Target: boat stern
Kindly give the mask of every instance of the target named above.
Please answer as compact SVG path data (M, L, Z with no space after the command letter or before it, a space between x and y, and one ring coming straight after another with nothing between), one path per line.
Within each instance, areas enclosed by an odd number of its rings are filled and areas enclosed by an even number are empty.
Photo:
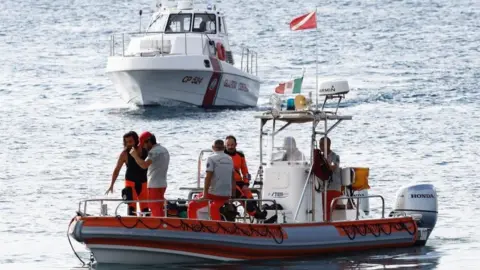
M425 245L433 230L436 224L438 215L438 202L436 188L431 184L416 184L402 187L398 190L394 209L390 214L391 217L400 216L411 216L416 222L418 226L418 239L416 243L418 245Z

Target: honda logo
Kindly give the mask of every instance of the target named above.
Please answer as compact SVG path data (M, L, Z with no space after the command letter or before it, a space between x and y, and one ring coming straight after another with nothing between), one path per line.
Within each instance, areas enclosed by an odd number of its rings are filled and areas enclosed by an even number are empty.
M411 198L435 198L433 194L411 194Z

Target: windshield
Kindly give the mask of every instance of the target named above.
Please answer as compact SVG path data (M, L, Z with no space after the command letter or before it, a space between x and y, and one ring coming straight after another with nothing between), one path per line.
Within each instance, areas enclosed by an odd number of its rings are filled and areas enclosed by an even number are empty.
M171 14L169 17L165 31L165 32L170 33L179 33L190 32L191 30L191 22L192 14L183 14L179 13L181 14Z
M200 14L196 13L195 15L193 29L194 32L204 32L216 34L216 25L215 20L216 22L216 16L212 14L208 14L204 13Z
M161 15L161 14L155 18L150 24L147 30L145 31L150 32L162 32L164 31L167 18L167 16L165 15Z
M192 21L192 14L188 13L179 13L177 14L160 14L152 20L147 29L146 32L159 32L174 33L197 32L202 32L206 33L215 34L217 30L216 23L216 17L214 14L198 13L194 13L193 24Z

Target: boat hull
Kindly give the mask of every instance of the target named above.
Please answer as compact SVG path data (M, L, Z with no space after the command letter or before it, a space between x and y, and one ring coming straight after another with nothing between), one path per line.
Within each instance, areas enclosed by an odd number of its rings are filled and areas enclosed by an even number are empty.
M420 240L417 226L411 217L348 221L325 223L271 224L252 224L171 218L137 217L78 217L70 233L78 242L85 243L92 253L98 263L148 264L183 263L210 261L231 261L302 257L328 253L365 250L390 247L395 248L413 246Z
M205 108L228 107L253 107L257 105L260 85L260 80L251 74L242 71L233 66L214 57L180 55L178 56L140 57L123 57L117 56L109 57L107 67L107 74L114 84L116 89L126 102L141 106L155 105L166 106L191 105Z

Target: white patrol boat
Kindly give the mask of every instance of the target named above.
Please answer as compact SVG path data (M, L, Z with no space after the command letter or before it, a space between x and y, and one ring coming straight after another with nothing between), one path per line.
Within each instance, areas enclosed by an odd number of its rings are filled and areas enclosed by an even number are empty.
M154 105L172 106L185 104L208 108L216 108L225 107L232 108L256 106L259 94L260 80L257 76L257 53L247 48L242 48L240 65L235 66L234 55L229 43L225 14L210 4L204 8L196 8L192 0L188 1L179 1L163 0L156 5L157 9L144 32L116 35L112 35L110 56L108 60L106 72L125 102L141 106Z

